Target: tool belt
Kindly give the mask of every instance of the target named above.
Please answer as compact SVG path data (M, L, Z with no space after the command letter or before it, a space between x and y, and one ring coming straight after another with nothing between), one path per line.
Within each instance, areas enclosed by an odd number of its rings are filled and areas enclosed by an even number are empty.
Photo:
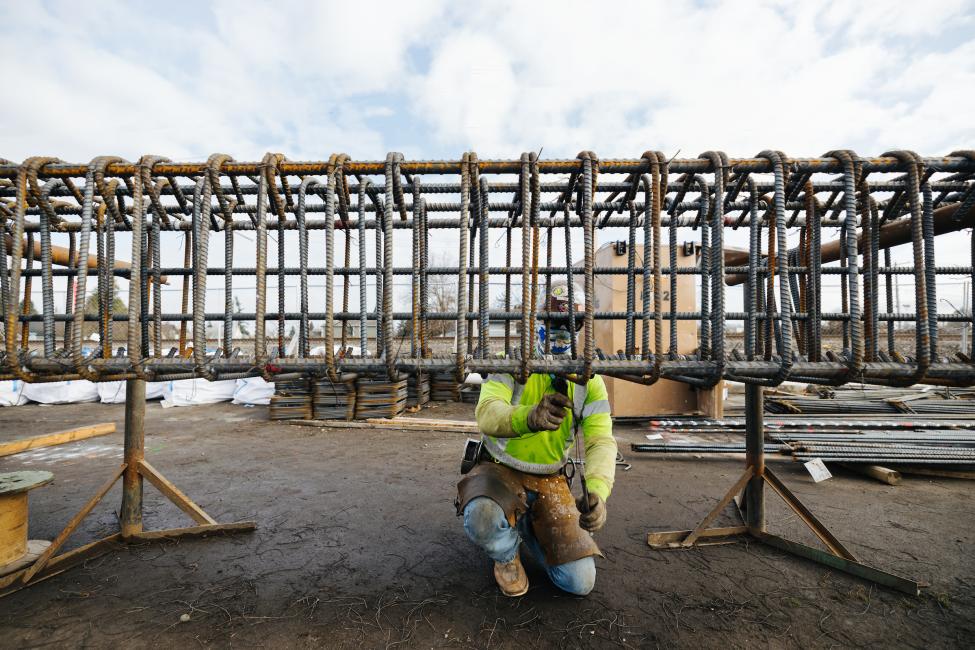
M477 497L488 497L501 507L510 526L514 527L524 514L529 514L533 532L544 552L546 562L553 566L596 555L603 556L589 532L581 528L579 521L580 514L563 472L544 475L536 475L519 471L497 462L485 450L480 462L464 476L458 485L458 494L455 503L458 515L462 515L467 504ZM538 494L529 507L528 490Z

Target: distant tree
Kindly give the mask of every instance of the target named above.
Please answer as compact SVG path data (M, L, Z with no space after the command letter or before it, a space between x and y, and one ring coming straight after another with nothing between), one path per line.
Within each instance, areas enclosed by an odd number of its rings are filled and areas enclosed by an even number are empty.
M127 306L120 296L117 284L113 281L111 290L110 313L114 315L123 315L127 313ZM86 298L84 306L85 314L97 316L100 314L100 304L98 292L94 291ZM112 340L125 340L127 336L127 324L115 322L112 327ZM82 336L86 338L100 330L100 324L96 322L86 321L82 330Z
M457 311L457 292L456 279L449 276L437 276L429 275L427 313L450 313ZM444 336L453 332L456 324L454 320L429 320L427 327L428 336Z
M237 326L241 334L245 336L250 336L249 327L242 321L237 321ZM238 296L234 296L234 313L237 314L243 313L243 309Z
M29 332L32 334L43 334L43 322L29 322ZM39 313L33 301L29 299L26 301L27 315L36 315ZM18 314L24 314L24 308L25 304L22 300L19 306ZM20 332L20 326L18 326L17 331ZM5 323L3 328L5 330Z
M28 299L26 302L27 314L30 315L36 315L38 312L32 300ZM21 315L24 313L25 303L24 301L21 301L19 306Z

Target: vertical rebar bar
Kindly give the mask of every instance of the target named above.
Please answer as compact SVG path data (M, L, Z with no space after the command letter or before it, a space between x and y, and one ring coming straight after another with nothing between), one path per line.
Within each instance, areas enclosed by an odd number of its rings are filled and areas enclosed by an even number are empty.
M366 240L365 221L366 213L365 206L366 192L368 181L362 178L359 183L357 198L358 257L359 308L360 354L363 358L368 356L367 345L367 312L368 308L367 297L367 285L366 266L367 262L366 251Z
M486 176L481 176L478 190L479 194L478 204L480 209L478 215L479 227L479 264L478 297L479 301L478 316L479 358L484 359L489 357L489 344L490 324L488 311L490 307L489 247L489 228L488 224L489 216L489 209L490 185Z

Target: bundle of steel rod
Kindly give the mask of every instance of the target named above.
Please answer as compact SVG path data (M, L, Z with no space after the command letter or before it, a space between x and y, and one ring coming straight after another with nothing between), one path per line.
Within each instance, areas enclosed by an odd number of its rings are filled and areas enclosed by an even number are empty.
M789 413L809 415L818 413L834 415L845 414L895 414L900 413L924 415L960 415L975 416L975 399L941 399L935 394L900 393L889 397L875 397L864 399L857 399L849 397L824 399L799 397L800 396L767 398L765 404L765 411L771 413Z
M815 417L767 417L764 423L767 434L774 435L796 432L803 435L812 434L856 434L862 432L895 432L928 430L949 432L975 429L975 419L958 419L954 417L925 416L921 417L906 414L893 417L870 415L856 420ZM652 418L647 422L651 431L663 433L674 432L684 434L729 434L742 435L746 427L745 420L736 418L710 419L662 419Z
M342 419L351 420L355 418L357 399L356 375L347 373L333 379L327 378L320 378L313 382L313 415L315 419Z
M839 462L842 458L896 456L899 462L911 464L910 458L946 458L954 462L956 455L975 453L975 419L959 420L912 416L904 416L893 419L886 418L851 422L847 419L810 421L806 418L768 419L765 423L766 452L791 454L797 459L814 456ZM745 422L738 419L715 420L682 418L651 420L651 430L660 435L664 441L635 447L636 451L666 453L744 453L745 445L737 439L745 436ZM921 454L930 449L941 450L939 454Z
M818 458L826 462L838 462L856 464L885 464L892 463L910 465L958 465L975 467L975 446L953 447L909 444L871 443L811 443L803 441L799 443L793 443L793 457L796 461L804 462Z
M869 159L841 149L817 158L790 158L775 150L740 159L710 150L697 158L674 158L652 150L632 159L601 159L587 150L571 160L541 160L532 152L513 160L480 160L473 152L451 161L410 161L393 152L383 161L354 161L339 153L324 161L294 162L277 153L246 163L216 153L205 162L175 162L153 155L132 162L104 155L84 165L36 156L19 164L0 160L0 291L5 325L0 377L26 380L206 377L216 379L284 373L358 373L390 381L419 370L452 373L460 384L468 373L556 373L584 382L597 373L649 384L665 378L705 387L725 379L772 386L790 380L834 385L852 381L890 385L975 383L975 343L948 359L937 337L943 325L975 325L972 314L938 312L937 283L943 276L975 277L972 259L935 259L934 237L975 225L975 151L932 157L899 150ZM614 274L626 277L626 308L618 312L597 308L593 294L596 278ZM536 333L541 324L577 327L580 333L570 355L551 357ZM596 353L595 323L617 320L626 333L624 349L607 358ZM625 266L596 266L596 240L605 232L630 244ZM567 313L546 311L544 298L555 281L582 288ZM677 267L674 256L681 236L701 242L697 267ZM677 276L696 275L694 311L678 311ZM697 352L678 355L676 323L696 322ZM895 275L912 280L907 311L892 298ZM738 322L744 329L743 349L728 350L725 324ZM840 311L824 302L824 280L839 283ZM893 246L909 247L913 264L894 265L890 251ZM737 232L747 241L746 251L732 250L725 242ZM727 293L741 290L742 311L728 309ZM432 355L437 339L449 339L450 355ZM323 339L325 353L313 352L313 342Z
M968 431L936 430L905 432L881 430L876 432L862 433L851 432L843 433L816 433L814 438L808 433L789 434L785 433L776 433L770 436L774 440L787 443L813 440L817 442L859 442L882 443L922 443L926 445L964 445L975 446L975 433Z
M964 442L953 445L923 444L905 441L891 442L827 441L795 439L786 444L765 444L764 453L790 455L796 462L805 462L816 459L823 461L856 464L941 465L955 465L975 467L975 442ZM685 454L743 454L746 450L744 443L635 443L631 444L632 451L644 453Z
M894 402L903 412L913 413L925 415L929 414L936 415L958 414L971 416L975 415L975 400L967 399L960 400L956 399L949 400L941 399L927 399L911 401Z
M703 441L698 443L672 443L666 442L656 443L631 443L631 450L635 452L647 453L680 454L690 453L695 454L740 454L745 452L745 443L716 443ZM792 452L792 448L788 445L783 444L779 445L767 444L764 447L765 453L779 453L788 454Z
M838 401L813 398L804 398L796 396L788 399L778 398L767 399L765 405L765 412L777 414L811 414L848 415L869 413L870 414L894 414L908 412L901 408L895 403L879 400L844 400Z
M806 393L813 393L821 399L838 400L886 400L901 401L919 399L934 399L938 398L953 399L972 399L975 395L971 390L944 388L933 389L929 387L923 389L911 388L896 388L855 384L850 384L842 386L809 386ZM789 398L795 396L784 391L767 391L766 397L778 397Z

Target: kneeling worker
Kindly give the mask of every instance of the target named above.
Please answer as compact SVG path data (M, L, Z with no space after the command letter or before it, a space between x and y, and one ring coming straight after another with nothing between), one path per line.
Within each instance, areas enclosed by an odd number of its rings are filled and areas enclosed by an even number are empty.
M491 375L482 386L476 414L483 445L480 460L459 483L457 504L467 535L494 560L494 576L503 594L517 597L528 591L528 579L519 557L519 546L522 540L556 586L572 594L587 595L595 583L595 556L601 554L590 533L601 529L606 520L606 502L613 486L617 449L606 388L601 376L594 376L585 387L547 374L532 374L524 385L516 383L510 374ZM579 472L566 472L577 425L585 445L585 486L588 491L588 503L572 497L567 477ZM568 354L574 334L567 326L538 329L540 341L549 335L552 354ZM565 312L569 309L565 284L552 288L548 309Z

